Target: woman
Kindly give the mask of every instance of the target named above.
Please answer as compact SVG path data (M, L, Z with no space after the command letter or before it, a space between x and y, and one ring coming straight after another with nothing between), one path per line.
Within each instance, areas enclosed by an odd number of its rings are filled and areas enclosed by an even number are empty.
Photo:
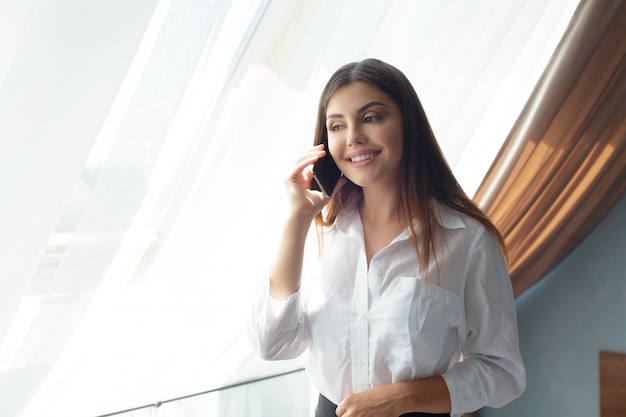
M299 158L286 182L290 208L274 264L255 297L250 327L252 343L262 357L269 360L293 358L308 350L307 372L321 395L315 417L346 416L394 417L438 414L458 416L485 406L501 407L524 392L525 372L518 345L516 317L503 240L496 228L460 188L442 154L415 91L405 76L396 68L378 60L370 59L341 67L331 78L321 94L314 145ZM311 188L311 166L328 151L344 175L330 197ZM310 279L301 279L307 231L315 220L320 240L319 263Z

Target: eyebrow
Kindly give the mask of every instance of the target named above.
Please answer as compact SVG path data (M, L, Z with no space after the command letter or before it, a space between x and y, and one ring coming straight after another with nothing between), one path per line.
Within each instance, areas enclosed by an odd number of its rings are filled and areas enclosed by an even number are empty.
M387 105L379 101L371 101L358 109L356 113L361 113L373 106L380 106L387 107ZM330 114L326 116L326 120L336 118L340 118L344 116L341 114Z

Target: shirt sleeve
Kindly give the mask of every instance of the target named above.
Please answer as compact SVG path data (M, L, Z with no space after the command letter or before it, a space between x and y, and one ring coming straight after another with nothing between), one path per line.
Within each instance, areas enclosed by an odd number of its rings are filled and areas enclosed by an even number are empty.
M453 416L475 411L485 406L500 408L521 395L525 388L526 380L525 370L519 347L517 321L512 286L505 261L495 237L482 227L476 235L469 251L466 269L465 304L466 321L465 338L461 334L463 360L452 367L443 375L449 390Z
M281 301L272 298L269 294L269 276L266 276L263 280L253 296L250 312L247 322L247 334L254 350L265 360L283 360L296 358L305 351L308 345L308 338L304 323L304 310L302 306L300 290L290 296L287 300Z

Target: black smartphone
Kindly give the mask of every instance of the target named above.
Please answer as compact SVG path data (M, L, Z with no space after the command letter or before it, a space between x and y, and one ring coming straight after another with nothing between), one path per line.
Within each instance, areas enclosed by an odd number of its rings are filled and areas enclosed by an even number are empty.
M326 194L326 196L330 197L342 174L342 173L335 163L328 150L327 144L325 144L326 155L318 160L313 167L313 177L318 187L313 188L320 190Z

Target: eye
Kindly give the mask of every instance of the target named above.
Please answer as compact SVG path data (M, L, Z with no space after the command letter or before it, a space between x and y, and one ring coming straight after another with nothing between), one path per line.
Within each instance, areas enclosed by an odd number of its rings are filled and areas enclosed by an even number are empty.
M369 113L364 116L363 121L365 123L369 123L374 122L380 120L380 115L373 113Z
M339 130L343 129L344 125L339 123L334 123L327 126L327 130L333 132L339 131Z

